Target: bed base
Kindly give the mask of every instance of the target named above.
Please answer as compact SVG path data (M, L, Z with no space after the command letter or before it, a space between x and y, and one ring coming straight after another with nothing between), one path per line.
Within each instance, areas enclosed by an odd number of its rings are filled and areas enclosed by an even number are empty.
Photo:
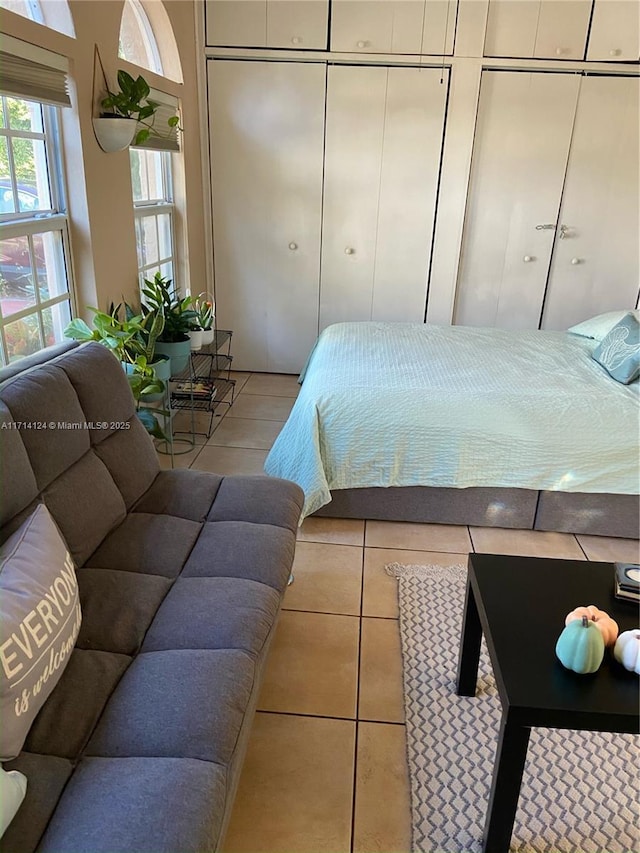
M315 512L315 516L453 524L565 532L638 539L640 535L640 496L632 495L553 492L505 488L468 488L462 489L415 486L403 487L347 489L332 491L332 502Z

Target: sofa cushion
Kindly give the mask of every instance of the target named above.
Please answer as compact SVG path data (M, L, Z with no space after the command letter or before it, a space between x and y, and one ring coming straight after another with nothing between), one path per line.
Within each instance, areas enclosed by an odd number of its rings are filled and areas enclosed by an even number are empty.
M197 648L208 649L232 648L244 650L255 656L260 653L278 613L280 596L273 588L251 580L230 578L192 578L178 578L163 603L147 634L142 648L143 652L160 650Z
M283 589L288 578L295 547L295 535L280 527L249 523L244 521L219 521L205 523L201 534L183 570L183 577L216 577L245 578L269 585L277 590Z
M189 469L175 469L161 472L148 491L135 506L134 511L139 512L172 515L200 522L205 520L214 501L223 478L217 475Z
M68 665L57 686L36 718L26 740L25 749L30 752L43 753L71 759L77 758L94 728L109 698L130 662L131 658L120 654L74 649Z
M260 476L245 476L241 477L225 477L222 483L215 502L207 519L211 521L246 521L254 523L274 525L294 529L298 526L300 515L300 508L303 496L302 490L296 484L276 478Z
M104 569L83 568L78 573L78 581L83 620L76 646L80 648L116 652L132 656L138 651L146 632L171 585L171 581L163 576Z
M0 853L33 853L54 811L64 787L72 772L73 767L70 761L52 756L22 752L16 759L4 765L7 770L18 770L26 776L28 781L26 795L23 805L20 809L0 842Z
M43 498L60 529L77 565L81 566L109 532L124 519L126 512L124 501L109 472L93 451L89 451L77 462L53 481L43 492Z
M227 764L232 757L252 690L255 672L254 662L246 653L236 650L171 650L139 654L128 669L110 700L87 748L86 754L112 757L135 756L187 757Z
M33 425L20 431L40 490L47 486L88 451L90 446L89 431L84 428L85 416L74 389L64 371L54 365L45 365L32 372L14 378L1 388L0 395L15 421Z
M38 848L38 853L132 853L211 853L217 849L225 805L226 777L225 769L213 763L181 758L86 758L80 764L67 787L50 824Z
M38 495L38 489L34 473L21 437L21 432L16 426L6 406L0 401L0 444L2 448L2 464L0 480L0 526L4 526L11 518L31 504Z
M94 341L70 353L57 363L69 378L74 388L88 424L101 424L101 428L89 428L89 434L93 444L100 443L118 430L113 424L130 420L135 414L135 404L122 366L116 357L105 347Z
M9 538L0 551L0 744L0 760L4 761L16 757L21 750L34 719L56 686L68 664L79 629L81 617L77 582L74 567L66 546L46 507L41 503L19 530Z
M111 533L91 556L86 567L103 568L162 575L166 577L176 577L187 559L200 532L202 525L189 520L165 515L156 515L145 513L130 513L122 524Z
M154 481L160 471L158 459L153 443L137 416L133 415L129 421L119 422L128 425L115 432L94 447L95 452L109 471L124 500L127 510L144 494Z

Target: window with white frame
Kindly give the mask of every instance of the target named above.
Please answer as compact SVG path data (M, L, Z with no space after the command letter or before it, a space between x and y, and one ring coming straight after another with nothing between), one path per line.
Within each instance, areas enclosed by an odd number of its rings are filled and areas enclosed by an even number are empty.
M64 197L58 133L58 107L4 94L0 98L0 362L7 364L64 339L63 331L72 315L68 226Z
M145 279L152 279L157 271L164 277L174 280L174 212L171 176L171 153L166 151L138 148L131 148L130 153L132 184L138 261L139 283L142 288Z
M138 65L163 76L163 66L153 30L150 22L140 0L125 0L122 13L118 52L118 56Z

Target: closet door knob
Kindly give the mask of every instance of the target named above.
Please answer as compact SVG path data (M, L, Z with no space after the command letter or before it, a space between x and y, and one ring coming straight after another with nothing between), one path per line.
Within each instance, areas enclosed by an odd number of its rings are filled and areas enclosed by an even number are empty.
M612 56L618 56L620 55L622 51L619 49L612 49L609 51L609 55Z
M566 54L570 51L566 48L558 47L555 52L557 56L561 56Z
M355 254L355 249L351 247L346 247L344 251L346 255L351 255Z
M294 242L290 242L288 246L288 248L292 251L296 251L298 248L298 244Z
M533 261L534 259L533 257L529 255L525 255L523 258L524 263L529 263Z
M291 40L292 44L297 45L301 44L303 39L297 36L294 36Z
M361 49L369 46L369 42L365 40L359 40L357 43L357 47Z
M576 265L580 264L581 260L579 258L575 257L571 259L571 263L572 265Z

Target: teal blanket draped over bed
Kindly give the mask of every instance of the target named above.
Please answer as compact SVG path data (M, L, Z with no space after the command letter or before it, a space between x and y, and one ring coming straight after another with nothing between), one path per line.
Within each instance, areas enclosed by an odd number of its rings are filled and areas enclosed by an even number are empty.
M265 461L265 472L297 482L305 492L304 517L331 501L330 490L377 486L504 487L581 492L637 494L640 475L638 444L638 382L628 387L615 382L590 356L596 342L564 332L518 331L463 327L366 322L333 324L320 335L303 372L301 390L289 418Z

